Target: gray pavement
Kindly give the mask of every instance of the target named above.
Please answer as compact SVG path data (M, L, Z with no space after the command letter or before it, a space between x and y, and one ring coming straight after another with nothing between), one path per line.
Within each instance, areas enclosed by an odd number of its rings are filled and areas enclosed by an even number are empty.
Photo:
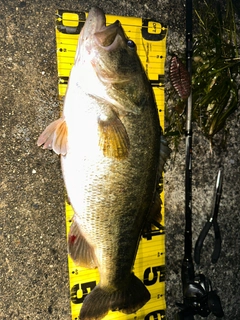
M44 0L34 1L0 0L0 107L1 113L0 164L1 195L0 210L0 320L23 319L70 320L70 306L65 229L64 189L58 156L50 152L45 152L36 146L37 138L47 124L58 117L59 111L55 41L55 11L60 8L83 11L88 11L92 5L99 4L107 13L154 18L169 26L168 41L168 52L177 51L184 43L184 8L181 0L173 1L109 1L70 1ZM211 264L210 259L213 242L213 233L209 235L204 248L201 264L196 270L208 276L221 298L226 320L240 320L239 298L240 294L240 238L239 234L240 222L239 206L240 202L240 159L239 146L240 138L239 111L232 116L228 124L228 139L224 150L216 146L211 154L208 142L194 126L193 151L193 236L195 241L211 209L212 191L219 164L224 165L225 171L223 193L220 209L219 220L223 240L222 251L219 261L216 265ZM168 319L173 319L177 309L174 302L182 300L181 285L181 263L183 255L184 211L184 156L185 148L183 140L176 158L169 160L166 170L165 180L166 216L167 237L166 245L167 255L167 275L166 284ZM208 319L216 319L211 314Z

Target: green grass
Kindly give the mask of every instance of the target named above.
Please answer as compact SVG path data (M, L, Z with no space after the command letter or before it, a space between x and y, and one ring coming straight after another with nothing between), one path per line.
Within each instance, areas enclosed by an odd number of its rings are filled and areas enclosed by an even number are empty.
M193 104L192 121L196 122L205 136L212 142L214 135L225 128L226 122L229 117L239 106L238 97L239 84L236 78L239 72L240 61L234 9L231 0L227 0L225 8L221 7L217 0L204 0L199 6L198 1L194 1L194 21L195 19L193 36L194 44L192 71L192 90ZM175 105L171 110L166 107L166 127L165 132L171 139L177 148L180 138L185 132L185 111L186 101L175 96ZM173 92L169 92L168 96L172 97Z

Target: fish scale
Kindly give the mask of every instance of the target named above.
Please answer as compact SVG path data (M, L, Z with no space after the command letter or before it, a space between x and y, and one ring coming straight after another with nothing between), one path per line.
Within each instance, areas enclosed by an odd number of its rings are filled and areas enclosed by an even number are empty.
M130 149L129 154L127 159L120 160L121 164L125 163L129 166L130 170L129 179L129 183L130 187L128 188L125 187L126 190L130 195L125 197L126 202L122 201L129 209L130 216L132 217L132 214L138 212L137 218L139 215L139 211L137 209L137 205L141 208L143 215L140 220L140 222L137 222L138 232L136 237L136 231L134 237L134 230L130 228L130 232L123 233L121 238L119 238L121 243L125 245L125 243L131 243L135 246L134 251L132 248L133 256L131 259L126 259L126 261L131 260L131 266L132 266L137 248L136 243L139 239L140 234L139 230L141 231L144 221L146 217L146 214L151 203L151 200L153 196L155 183L156 179L156 170L157 164L153 165L153 161L152 163L151 160L156 159L158 152L159 148L160 140L158 139L158 143L156 143L156 149L154 146L155 153L153 157L149 156L149 154L153 145L153 142L156 142L157 140L147 141L146 136L151 136L155 132L156 136L158 136L157 131L158 133L158 117L156 108L154 108L153 115L145 118L141 123L141 121L136 124L135 128L134 125L128 125L127 118L129 121L129 116L128 112L122 115L122 109L119 115L120 120L123 124L129 136L130 144L131 148ZM113 167L115 170L113 176L118 175L118 179L122 174L125 178L122 181L122 186L127 185L126 181L126 174L123 174L124 170L124 166L120 166L119 165L119 160L113 159ZM149 179L147 178L144 182L148 181L148 186L153 189L149 191L144 195L143 189L140 185L142 182L142 180L138 178L141 177L144 170L149 173ZM116 183L112 185L110 183L110 189L108 187L107 183L106 188L102 189L100 193L101 197L96 203L96 205L99 205L100 200L107 199L109 192L105 192L107 190L111 190L116 187ZM131 305L127 305L126 301L126 292L125 292L122 304L122 308L126 312L133 312L135 307L132 308ZM116 219L111 221L107 223L105 228L106 232L109 230L109 225L114 225L119 230L122 229L118 226L124 226L124 223L120 224L116 223ZM126 227L128 226L131 221L133 223L131 224L136 226L135 221L138 221L138 219L128 220L126 216L124 220ZM71 147L69 148L70 152L66 154L68 155L62 157L62 159L71 159L71 151ZM113 309L120 309L116 302L114 300L111 305ZM138 119L137 115L138 111L134 110L132 117L134 120ZM105 164L106 166L106 161L105 157L101 154L99 154L99 159L103 158ZM84 236L86 236L86 231L88 227L84 230L83 224L80 223L81 227L84 231ZM119 248L118 252L128 252L122 247ZM114 196L119 198L121 194L122 189ZM128 233L132 234L129 239L130 241L126 241ZM78 212L74 203L76 203L74 199L72 202L76 212ZM133 192L132 184L136 185L135 192ZM91 293L87 299L86 298L86 303L90 301ZM105 219L104 217L101 223L104 223L108 217L108 214ZM132 278L131 273L129 274L131 275L125 276L125 278ZM88 243L93 243L94 241L89 238ZM151 132L151 128L155 126L155 131ZM86 219L89 223L92 219L91 217ZM112 241L111 240L106 242L106 243L111 245ZM78 221L82 215L77 214ZM131 240L133 236L135 240L135 244ZM101 221L101 215L97 220L98 222ZM121 207L115 206L115 210L121 208ZM121 272L119 274L124 273L122 268L120 268ZM149 125L153 120L153 126ZM105 208L105 211L108 207L108 202ZM108 267L111 262L110 260L107 264ZM102 248L99 244L97 248ZM101 260L98 256L98 264L100 260ZM99 266L100 272L101 274L101 266ZM118 253L115 260L119 257ZM69 182L72 183L72 177ZM135 284L139 285L140 281ZM118 167L120 167L118 171L116 168ZM117 105L114 109L117 110ZM114 96L112 100L114 103ZM130 102L129 107L132 106ZM101 315L97 317L100 319ZM71 145L70 138L69 144ZM103 270L107 269L102 267ZM67 96L65 100L67 102ZM143 101L140 98L139 101ZM150 101L151 104L154 101ZM138 170L135 170L137 166ZM99 188L97 188L97 189L99 193ZM106 194L104 198L104 192ZM123 213L127 210L123 210ZM100 231L100 237L102 234ZM100 239L97 236L96 239ZM115 276L115 279L119 278ZM100 168L101 166L101 160L100 163ZM147 187L145 191L149 188ZM104 210L104 205L102 209ZM96 228L96 233L98 231ZM96 318L96 314L95 316L94 320ZM146 144L143 143L146 141ZM116 296L119 297L119 294ZM69 126L70 132L71 130ZM133 196L131 196L131 192ZM109 255L105 255L106 257ZM121 287L123 286L125 285L121 285ZM136 296L138 295L136 292ZM88 196L89 198L89 191ZM114 246L111 247L115 248ZM135 138L138 137L138 139ZM106 245L103 246L106 247ZM97 252L97 250L94 251ZM145 115L146 117L146 112ZM132 156L131 154L132 151ZM149 164L149 169L148 167ZM65 180L66 182L66 177ZM92 198L91 201L92 203ZM133 205L128 205L131 204ZM100 282L101 284L101 279ZM90 317L86 318L87 319ZM71 137L71 133L70 134Z

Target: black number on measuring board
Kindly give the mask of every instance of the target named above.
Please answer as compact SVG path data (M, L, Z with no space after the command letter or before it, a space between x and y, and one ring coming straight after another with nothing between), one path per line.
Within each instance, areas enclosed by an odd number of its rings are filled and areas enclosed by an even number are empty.
M79 284L74 285L71 289L71 294L70 292L71 297L71 301L75 304L79 304L83 303L83 302L85 298L88 294L89 292L93 290L96 285L96 281L93 281L89 282L83 283L79 285ZM80 298L77 297L80 296ZM80 294L79 292L80 289Z
M145 316L144 320L165 320L165 310L158 310L151 312Z
M154 21L150 19L143 19L142 22L142 36L145 40L154 41L158 41L163 40L166 36L167 32L167 28L166 27L162 27L160 31L160 33L149 33L148 31L149 23L150 21L153 25L153 29L155 24L155 26L159 25L159 22ZM157 28L156 26L156 30L157 32Z
M145 270L144 273L144 281L143 281L146 286L150 286L155 284L157 281L161 282L165 281L165 265L161 265L161 266L150 267Z
M144 231L142 236L148 240L152 240L152 237L155 236L164 235L165 233L165 227L161 225L161 224L156 221L152 221L152 223L155 227L156 228L152 230L151 226L147 226L146 230Z
M58 10L57 13L56 25L59 32L66 34L79 34L83 26L86 19L86 16L84 12L77 12L65 10ZM63 14L65 13L71 13L77 15L78 15L78 25L75 27L66 25L67 21L64 21L64 25L63 22Z
M158 75L158 79L154 80L149 79L151 80L149 80L152 87L163 88L164 86L165 78L164 80L164 75Z
M83 303L84 300L87 295L93 290L96 285L96 281L90 281L92 282L88 282L80 284L75 284L71 289L71 301L75 304L79 304ZM143 281L146 286L150 286L155 284L157 281L161 282L165 281L165 267L163 264L162 266L148 267L144 272L144 279Z
M68 83L69 77L63 76L61 76L61 78L60 76L58 80L59 84L63 85L67 85Z

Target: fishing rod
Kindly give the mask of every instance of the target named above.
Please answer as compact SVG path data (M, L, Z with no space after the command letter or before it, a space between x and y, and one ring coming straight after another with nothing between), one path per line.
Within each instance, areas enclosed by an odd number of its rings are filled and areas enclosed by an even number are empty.
M194 267L192 257L192 90L190 90L190 94L187 99L186 116L186 143L185 148L186 148L185 171L185 227L184 258L182 266L182 281L184 285L190 281L194 281ZM190 79L190 84L192 77L192 56L193 52L192 27L192 0L186 0L186 64Z
M193 106L192 95L192 89L190 89L190 93L187 99L186 114L186 138L185 181L185 212L184 257L182 263L181 275L183 296L183 303L176 303L180 310L175 317L176 320L194 320L194 315L199 315L206 318L211 312L218 317L223 317L223 311L221 305L220 299L214 290L212 290L211 281L202 274L195 275L192 254L192 110ZM220 233L216 219L221 194L222 180L222 170L220 170L218 176L214 195L215 197L214 212L213 216L208 222L207 226L201 234L195 252L195 256L199 260L200 251L204 240L212 224L214 225L214 229L218 240L216 247L217 255L215 252L215 255L218 259L221 246ZM192 0L186 0L186 63L191 85L192 73L193 38L192 27Z

